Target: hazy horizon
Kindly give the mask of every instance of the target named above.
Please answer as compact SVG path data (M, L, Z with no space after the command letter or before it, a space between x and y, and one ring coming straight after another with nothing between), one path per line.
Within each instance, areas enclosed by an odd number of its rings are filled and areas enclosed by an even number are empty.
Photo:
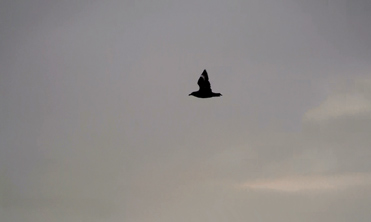
M0 221L47 221L164 222L249 221L266 222L311 221L325 222L371 221L371 188L371 43L371 2L364 0L320 0L180 1L117 0L97 1L4 0L0 4ZM223 94L221 98L199 99L187 95L198 89L197 81L204 68L208 71L212 89Z

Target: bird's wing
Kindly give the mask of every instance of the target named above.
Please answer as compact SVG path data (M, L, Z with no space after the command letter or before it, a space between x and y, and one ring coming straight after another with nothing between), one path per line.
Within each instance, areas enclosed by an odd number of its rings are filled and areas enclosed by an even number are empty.
M211 92L211 86L209 80L208 75L206 70L204 70L201 75L197 83L198 83L199 87L200 87L200 91Z

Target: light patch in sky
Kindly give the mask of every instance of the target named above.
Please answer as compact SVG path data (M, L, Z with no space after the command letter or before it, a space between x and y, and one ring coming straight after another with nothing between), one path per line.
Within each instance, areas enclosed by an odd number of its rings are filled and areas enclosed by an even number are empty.
M371 101L368 97L366 93L361 89L365 87L360 87L356 81L354 89L350 90L347 92L339 93L329 96L323 103L316 107L308 111L304 116L304 120L309 121L321 121L339 118L342 117L349 117L358 115L371 114ZM366 80L363 80L363 86L364 85L370 82Z
M317 191L336 191L354 187L354 186L371 185L371 174L366 174L356 173L354 174L349 174L326 176L303 176L283 178L274 179L266 180L259 180L251 182L247 182L240 185L239 184L239 188L245 189L266 190L286 192L294 192Z
M311 110L306 113L305 118L309 120L320 121L328 119L337 118L343 116L353 116L359 114L367 113L371 112L371 101L368 100L361 95L339 95L331 97L318 107Z

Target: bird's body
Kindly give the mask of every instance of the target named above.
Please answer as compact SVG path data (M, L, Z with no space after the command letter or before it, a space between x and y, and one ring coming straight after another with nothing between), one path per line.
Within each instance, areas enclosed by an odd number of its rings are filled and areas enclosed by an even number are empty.
M211 87L209 80L208 75L206 70L204 70L201 75L197 83L199 86L199 90L191 93L191 94L188 95L191 96L191 95L199 98L206 98L219 97L223 95L221 94L212 92Z

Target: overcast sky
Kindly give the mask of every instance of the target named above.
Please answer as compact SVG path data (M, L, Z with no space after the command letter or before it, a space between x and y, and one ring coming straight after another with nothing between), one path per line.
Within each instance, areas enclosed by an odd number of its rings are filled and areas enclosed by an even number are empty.
M350 221L367 222L371 220L371 73L371 2L367 0L253 0L246 1L194 0L183 1L117 0L96 1L2 0L0 7L0 221L60 222L64 221L147 222L247 222L298 222L346 222ZM213 91L223 93L221 98L201 99L187 96L198 89L197 80L204 69L208 70Z

